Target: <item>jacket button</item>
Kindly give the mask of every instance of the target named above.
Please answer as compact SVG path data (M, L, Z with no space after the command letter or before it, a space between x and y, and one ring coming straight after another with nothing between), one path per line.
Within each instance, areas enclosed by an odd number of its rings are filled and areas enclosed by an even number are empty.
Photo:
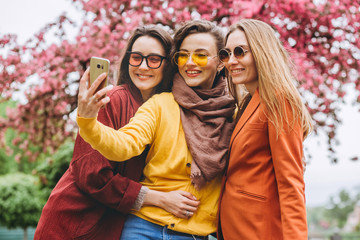
M191 167L191 163L187 163L186 165L187 167Z
M169 227L174 228L175 226L175 224L173 223L169 225L171 226Z

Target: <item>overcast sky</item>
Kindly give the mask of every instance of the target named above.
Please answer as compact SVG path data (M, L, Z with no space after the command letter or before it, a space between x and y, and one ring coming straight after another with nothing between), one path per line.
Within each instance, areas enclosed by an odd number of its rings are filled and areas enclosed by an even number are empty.
M347 159L356 155L360 156L360 114L355 107L347 104L343 109L340 115L343 121L343 125L339 129L339 137L341 144L337 149L339 160L339 164L331 164L327 158L326 145L326 139L322 136L316 137L313 133L305 142L305 146L309 148L309 152L313 157L305 172L306 192L307 206L315 206L327 203L330 197L336 195L341 189L354 190L357 186L360 191L360 161L353 162ZM70 0L5 0L0 0L0 33L14 33L18 35L19 42L22 43L42 28L45 24L55 20L61 13L66 11L69 16L75 19L80 19L81 15L73 6ZM318 144L319 140L321 144Z

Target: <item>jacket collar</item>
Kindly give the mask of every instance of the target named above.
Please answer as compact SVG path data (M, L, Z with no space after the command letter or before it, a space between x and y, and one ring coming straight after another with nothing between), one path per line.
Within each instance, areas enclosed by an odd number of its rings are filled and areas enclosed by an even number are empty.
M230 144L230 149L235 138L239 133L245 124L248 120L253 114L259 106L260 104L260 99L258 90L257 88L249 103L239 120L237 124L231 137Z

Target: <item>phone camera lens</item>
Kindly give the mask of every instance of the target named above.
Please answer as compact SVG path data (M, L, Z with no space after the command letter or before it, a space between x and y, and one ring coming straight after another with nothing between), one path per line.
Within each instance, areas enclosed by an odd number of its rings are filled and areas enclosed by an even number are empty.
M97 64L97 68L100 68L100 64Z

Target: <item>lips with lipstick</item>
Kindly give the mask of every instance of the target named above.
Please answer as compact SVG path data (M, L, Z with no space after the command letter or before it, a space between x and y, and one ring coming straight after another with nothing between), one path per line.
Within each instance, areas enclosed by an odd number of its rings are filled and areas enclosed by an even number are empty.
M231 73L233 74L237 74L242 72L245 71L245 68L238 68L234 69L231 69Z
M135 75L141 80L145 80L149 79L153 77L153 75L138 74Z
M202 71L198 70L187 70L185 71L188 76L191 77L195 77L199 75Z

